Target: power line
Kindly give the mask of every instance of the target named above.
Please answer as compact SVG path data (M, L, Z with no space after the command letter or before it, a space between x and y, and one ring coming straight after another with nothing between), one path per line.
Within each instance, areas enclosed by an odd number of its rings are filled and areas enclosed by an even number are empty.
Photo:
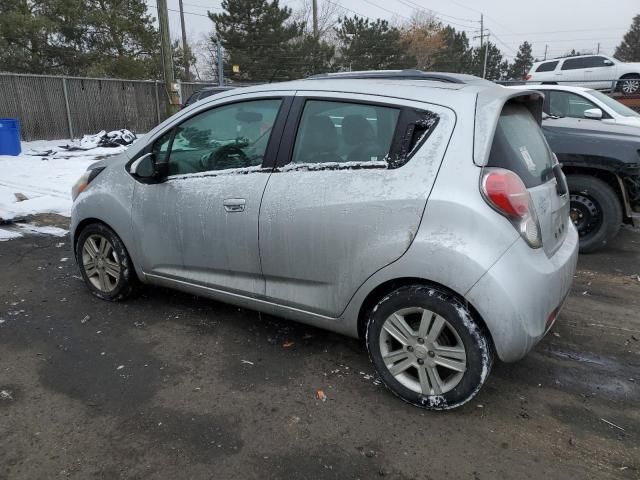
M464 22L471 23L476 23L479 21L475 20L467 19L445 14L427 7L423 7L414 1L410 0L396 0L407 6L411 6L416 9L424 11L428 13L431 13L435 16L445 17Z

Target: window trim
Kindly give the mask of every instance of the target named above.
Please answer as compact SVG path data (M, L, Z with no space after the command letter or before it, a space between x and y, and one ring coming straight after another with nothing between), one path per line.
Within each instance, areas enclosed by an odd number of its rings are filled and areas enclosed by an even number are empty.
M292 104L295 98L293 95L261 95L253 97L247 97L239 99L232 96L219 103L212 105L208 108L200 109L184 116L178 123L173 124L168 128L154 135L153 139L136 155L125 165L126 171L135 179L141 183L141 179L137 178L130 173L130 165L140 157L148 153L152 152L153 146L160 138L168 132L172 132L170 143L171 148L177 128L185 122L199 115L215 109L242 103L264 100L281 100L281 105L275 120L274 124L265 153L261 167L263 169L273 170L275 164L280 142L275 141L276 138L281 138L287 123ZM165 175L157 179L154 183L162 183L172 176ZM215 175L216 170L208 170L199 173ZM168 161L163 163L168 165Z
M413 107L384 102L336 97L311 95L307 96L296 96L291 107L285 130L283 134L275 165L276 170L292 164L294 149L305 106L308 101L318 101L377 107L393 108L399 111L396 127L392 137L389 154L400 153L406 140L404 136L410 124L411 113L417 111L429 111ZM381 169L400 168L410 161L414 155L426 141L436 127L439 120L437 119L429 131L420 140L407 155L406 161L398 167L392 167L373 164L369 166L364 161L361 168L372 169ZM322 169L323 163L318 163L318 168ZM351 167L343 167L346 169Z

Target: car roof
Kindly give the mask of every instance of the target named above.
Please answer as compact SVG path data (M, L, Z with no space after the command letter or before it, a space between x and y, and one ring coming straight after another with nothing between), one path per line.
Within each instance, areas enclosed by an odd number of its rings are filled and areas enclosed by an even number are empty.
M534 62L533 65L537 65L543 63L552 62L557 61L557 62L570 59L583 58L588 57L592 57L596 56L610 58L612 58L607 55L601 54L586 54L582 55L574 55L566 57L560 57L543 60Z
M560 85L540 84L542 85L511 85L507 87L509 88L523 90L559 90L578 93L589 93L593 91L593 89L587 87Z

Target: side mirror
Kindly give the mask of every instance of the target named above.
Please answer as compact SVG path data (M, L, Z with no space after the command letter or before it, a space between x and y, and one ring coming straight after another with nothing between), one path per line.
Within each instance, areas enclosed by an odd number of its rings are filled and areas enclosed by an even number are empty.
M605 59L603 62L604 65L607 66L613 66L614 64L611 60Z
M603 113L601 109L597 108L591 108L593 109L588 109L583 112L585 118L601 120L603 116Z
M137 159L130 165L129 172L136 177L143 179L151 179L155 177L155 155L151 152L143 155Z

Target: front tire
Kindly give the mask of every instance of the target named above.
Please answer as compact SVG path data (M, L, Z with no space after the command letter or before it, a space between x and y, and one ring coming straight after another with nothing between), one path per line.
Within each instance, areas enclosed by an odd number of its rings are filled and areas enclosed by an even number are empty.
M595 177L586 175L567 175L567 182L569 187L571 202L571 219L579 232L579 252L584 253L590 253L605 247L617 234L623 221L622 206L615 191L605 182Z
M385 385L392 393L410 404L429 410L445 410L459 407L473 398L484 384L493 364L493 351L487 335L473 319L469 309L454 296L440 289L423 285L412 285L399 288L382 299L371 311L366 332L366 342L370 358L378 374Z
M76 246L76 260L87 287L93 295L101 299L111 301L121 301L133 295L138 288L138 280L130 257L123 243L113 230L101 223L94 223L87 226L80 232Z

